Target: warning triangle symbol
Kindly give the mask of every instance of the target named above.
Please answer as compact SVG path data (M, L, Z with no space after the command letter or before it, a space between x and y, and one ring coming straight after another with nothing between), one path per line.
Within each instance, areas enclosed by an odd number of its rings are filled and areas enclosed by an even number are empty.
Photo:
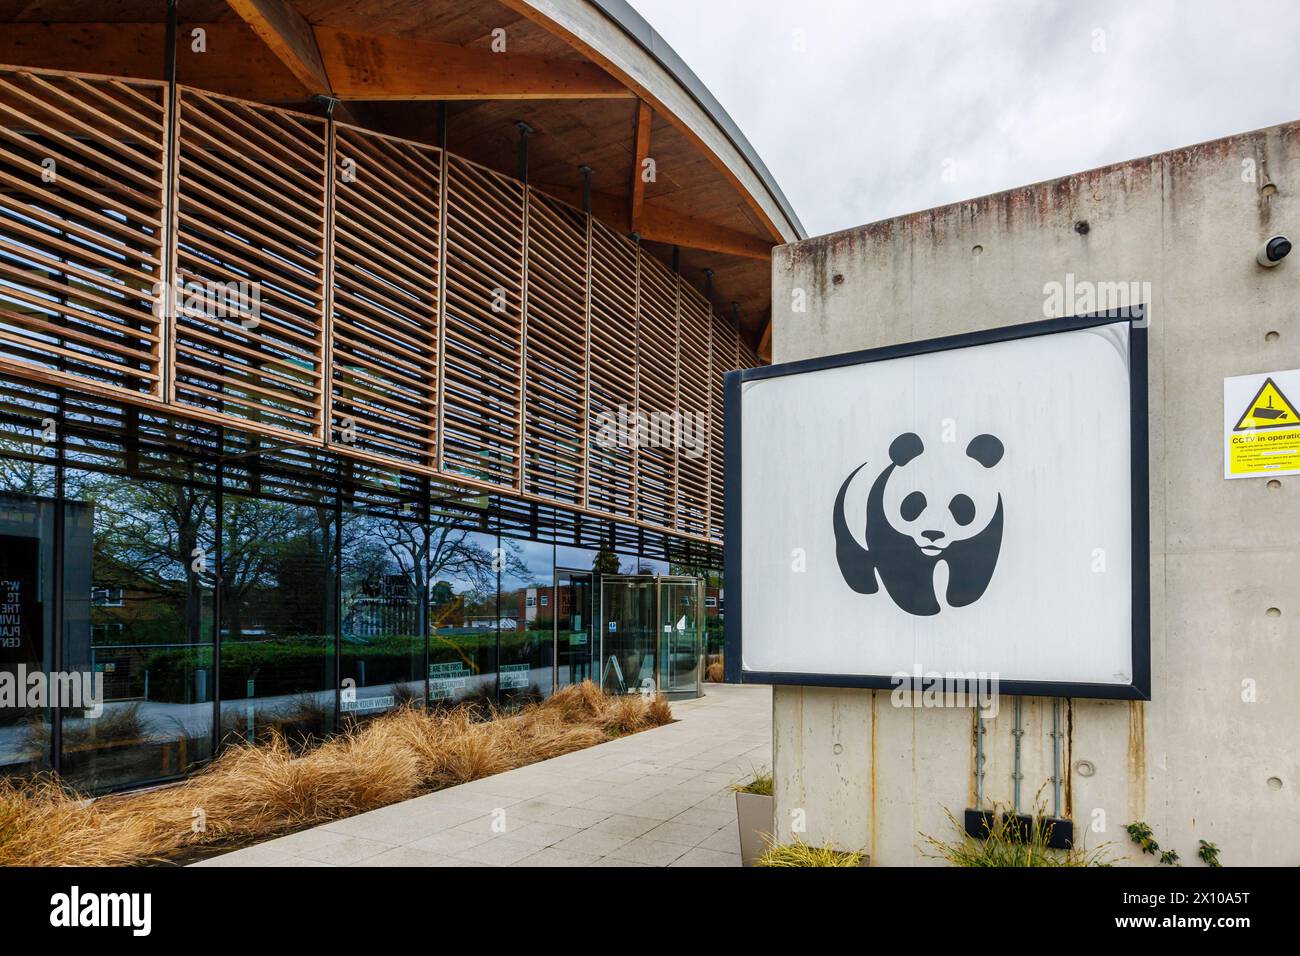
M1300 415L1270 376L1266 380L1247 407L1233 430L1237 431L1300 426Z

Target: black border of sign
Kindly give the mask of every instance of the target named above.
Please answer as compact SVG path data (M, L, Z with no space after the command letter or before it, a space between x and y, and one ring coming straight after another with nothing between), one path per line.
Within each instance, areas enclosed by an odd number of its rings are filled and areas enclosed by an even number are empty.
M741 385L746 382L1095 327L1127 320L1130 324L1129 370L1131 459L1132 641L1133 682L1121 684L1009 680L998 682L1001 694L1131 700L1151 700L1150 639L1150 574L1147 313L1146 304L1084 315L1040 321L726 373L724 382L724 490L725 681L739 683L889 689L899 686L894 676L747 671L742 668L741 465Z

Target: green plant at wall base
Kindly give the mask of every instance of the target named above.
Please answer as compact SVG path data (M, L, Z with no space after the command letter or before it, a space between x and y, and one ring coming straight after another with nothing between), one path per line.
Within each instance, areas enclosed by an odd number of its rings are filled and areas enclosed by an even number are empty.
M757 794L768 796L773 796L773 776L769 774L757 774L746 784L734 784L731 789L736 792Z
M1149 825L1140 821L1126 825L1125 829L1133 843L1137 844L1144 854L1154 855L1159 852L1160 847L1153 837L1153 833Z
M989 829L984 837L976 837L967 833L963 824L948 811L944 812L961 837L954 841L944 841L921 833L926 846L923 852L932 858L942 859L954 866L975 868L1030 867L1102 867L1111 865L1106 857L1111 844L1104 844L1090 851L1076 847L1064 851L1050 847L1052 825L1043 823L1042 813L1027 835L1018 818L995 807L988 817Z
M792 867L859 867L863 858L862 852L836 850L828 846L816 847L807 845L800 840L783 846L770 845L753 865L757 867L783 868Z
M1125 829L1132 841L1146 854L1159 856L1159 862L1164 865L1180 866L1180 856L1176 850L1162 851L1153 836L1153 832L1147 823L1139 821L1126 825ZM1219 850L1217 845L1200 839L1197 855L1208 867L1222 867L1218 857Z

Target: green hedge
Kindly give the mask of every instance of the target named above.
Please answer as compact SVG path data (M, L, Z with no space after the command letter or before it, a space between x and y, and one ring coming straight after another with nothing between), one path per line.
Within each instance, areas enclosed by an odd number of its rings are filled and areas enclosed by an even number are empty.
M299 639L224 643L221 652L222 700L245 699L248 679L254 680L254 694L259 697L305 693L331 686L334 647L332 638ZM365 685L372 685L423 680L423 639L413 636L392 635L369 638L366 644L344 641L339 649L343 676L357 678L357 662L365 661ZM146 657L150 699L162 702L188 702L193 689L195 670L214 666L211 647L160 649ZM446 660L453 647L471 660L490 667L496 644L496 631L441 634L431 641L431 661ZM501 632L502 662L509 663L530 658L525 645L537 646L551 634L538 631Z

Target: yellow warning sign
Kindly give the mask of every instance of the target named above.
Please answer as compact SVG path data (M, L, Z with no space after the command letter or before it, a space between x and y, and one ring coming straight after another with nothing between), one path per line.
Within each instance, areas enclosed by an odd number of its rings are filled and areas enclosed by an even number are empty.
M1260 430L1235 434L1231 437L1230 452L1230 471L1233 476L1256 474L1261 475L1280 472L1292 473L1300 469L1300 427L1285 430L1267 431Z
M1235 416L1224 421L1227 444L1225 478L1300 474L1300 413L1278 383L1279 377L1290 391L1296 392L1297 377L1295 372L1276 372L1265 375L1262 384L1257 376L1245 376L1225 380L1225 419L1229 413ZM1244 406L1240 404L1246 396L1252 396Z
M1266 379L1253 400L1246 408L1233 431L1243 431L1253 429L1264 429L1300 426L1300 415L1271 378Z

